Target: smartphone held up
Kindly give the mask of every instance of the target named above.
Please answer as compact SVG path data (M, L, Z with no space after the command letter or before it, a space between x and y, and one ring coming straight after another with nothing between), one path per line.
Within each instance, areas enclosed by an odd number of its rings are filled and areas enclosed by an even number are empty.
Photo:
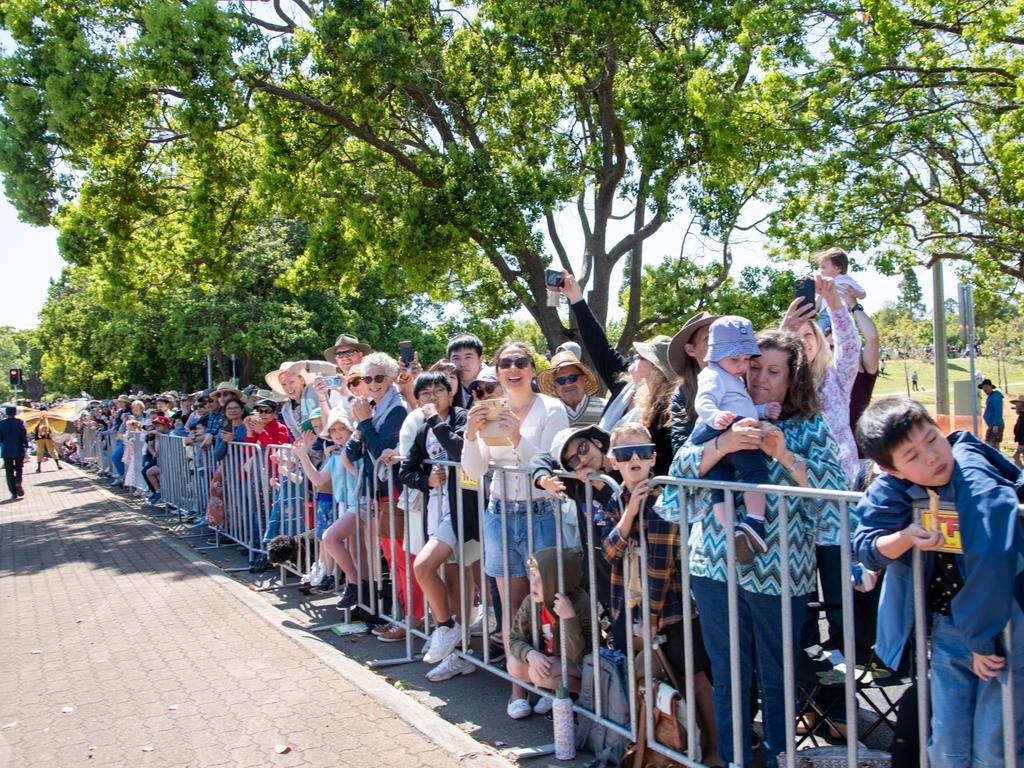
M564 286L565 280L565 274L563 270L547 269L545 278L547 289L547 306L552 307L559 307L561 296L561 290Z

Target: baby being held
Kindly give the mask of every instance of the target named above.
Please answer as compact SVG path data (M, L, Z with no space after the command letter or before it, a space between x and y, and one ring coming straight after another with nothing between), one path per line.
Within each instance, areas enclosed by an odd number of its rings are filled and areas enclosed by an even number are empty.
M713 441L736 421L778 418L782 407L778 401L756 405L747 390L743 378L748 369L751 358L760 356L751 321L740 316L722 316L709 327L708 366L698 374L698 387L694 405L699 419L689 440L696 445ZM717 451L717 441L710 446L720 458L704 476L708 479L763 484L770 482L766 455L761 450L743 450L726 453ZM751 562L756 554L766 552L764 517L766 500L762 492L744 492L745 516L736 522L734 530L738 559L745 564ZM724 491L711 490L714 513L719 523L725 528Z

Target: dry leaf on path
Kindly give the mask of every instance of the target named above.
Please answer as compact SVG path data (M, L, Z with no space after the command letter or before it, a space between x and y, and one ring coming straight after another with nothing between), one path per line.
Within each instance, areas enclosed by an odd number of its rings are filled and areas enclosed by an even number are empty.
M277 754L286 754L291 751L291 747L286 744L277 744L274 749Z

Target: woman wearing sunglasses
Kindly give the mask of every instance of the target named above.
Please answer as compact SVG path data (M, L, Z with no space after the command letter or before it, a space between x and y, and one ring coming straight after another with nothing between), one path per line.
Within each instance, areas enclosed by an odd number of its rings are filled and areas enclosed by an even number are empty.
M752 360L747 375L748 390L755 403L781 402L781 413L777 423L733 427L710 442L699 445L685 443L677 453L669 473L674 477L701 478L725 455L739 450L760 449L769 457L770 484L841 490L846 487L837 444L823 414L801 338L784 330L766 330L756 336L762 355ZM752 734L752 717L749 699L755 655L760 679L767 766L776 766L775 756L786 750L782 633L782 567L778 558L780 498L768 493L765 512L768 553L758 553L750 565L738 568L738 599L742 734ZM698 490L689 495L685 512L689 525L691 587L700 613L704 644L711 658L715 716L719 727L721 756L727 764L738 760L733 753L727 572L727 535L713 513L711 490ZM788 508L789 575L792 607L793 653L798 653L798 641L809 597L818 590L815 575L815 536L820 520L832 502L790 498ZM670 485L662 496L662 510L679 512L679 489ZM744 763L752 760L749 737L744 747ZM738 506L743 495L735 495Z
M533 392L532 385L535 370L530 345L516 341L503 344L495 356L498 380L508 400L509 408L500 412L497 420L510 445L489 445L478 437L489 411L488 405L480 402L469 411L461 465L469 477L478 481L486 473L490 462L503 466L526 466L538 452L550 450L555 434L569 426L565 408L559 400ZM491 485L490 500L483 522L484 565L485 573L497 579L503 616L512 616L529 592L527 561L534 551L556 545L556 518L549 493L534 489L525 474L497 472ZM518 719L531 713L520 704L527 695L521 686L513 684L508 715ZM508 572L504 569L503 535L507 535ZM503 640L508 654L507 631ZM529 547L532 532L532 552Z

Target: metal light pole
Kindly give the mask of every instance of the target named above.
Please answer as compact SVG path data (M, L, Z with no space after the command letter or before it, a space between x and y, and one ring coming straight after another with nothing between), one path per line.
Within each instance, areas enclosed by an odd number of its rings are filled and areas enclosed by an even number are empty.
M970 379L972 390L971 402L972 408L973 431L976 436L978 432L978 407L975 374L975 323L972 285L959 285L960 314L962 333L966 340L968 348Z
M936 260L932 267L933 311L933 355L936 401L936 413L949 416L950 412L947 351L946 346L946 334L944 284L941 260Z

